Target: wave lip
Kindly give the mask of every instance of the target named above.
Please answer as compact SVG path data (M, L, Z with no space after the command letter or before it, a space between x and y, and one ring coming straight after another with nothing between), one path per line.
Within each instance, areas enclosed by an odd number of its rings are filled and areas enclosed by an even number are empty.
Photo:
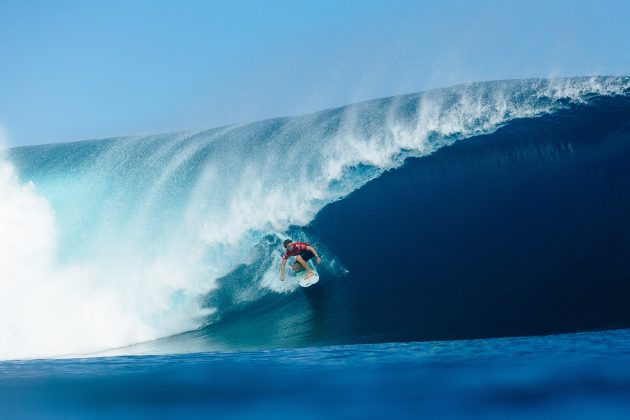
M1 191L18 190L32 181L31 196L50 212L35 212L33 227L42 221L57 233L43 234L48 239L49 265L43 273L32 275L24 264L6 281L6 290L18 290L17 284L30 284L33 296L40 296L36 313L62 313L64 318L53 325L43 316L32 316L22 307L20 291L5 296L17 332L6 346L0 343L0 358L31 357L94 351L197 329L212 321L218 325L231 317L237 326L240 308L286 301L290 307L299 307L297 295L277 278L279 255L276 243L287 234L305 235L331 255L325 268L333 278L357 270L327 231L296 229L290 226L316 226L330 208L353 201L355 194L395 172L410 157L428 157L467 142L472 137L487 135L518 120L573 111L602 97L625 98L630 86L630 78L598 77L569 79L486 82L371 101L299 117L277 119L198 132L27 147L8 150L8 159L20 180L6 181ZM308 342L301 329L290 329L273 340L279 344ZM17 232L0 240L5 249L15 243L27 244ZM87 337L82 319L97 323L100 333ZM66 306L45 299L50 287ZM363 205L366 214L376 212L381 204L370 202ZM47 331L56 331L58 347L45 338ZM332 301L347 302L352 292L346 290ZM237 275L239 267L254 265L257 270L244 270L245 278ZM308 324L309 315L303 313L292 322ZM331 340L334 334L322 330L313 335ZM228 344L243 343L243 329ZM268 315L271 326L288 321ZM331 309L314 305L315 313ZM0 323L0 331L10 331L9 326ZM216 342L226 341L217 332Z

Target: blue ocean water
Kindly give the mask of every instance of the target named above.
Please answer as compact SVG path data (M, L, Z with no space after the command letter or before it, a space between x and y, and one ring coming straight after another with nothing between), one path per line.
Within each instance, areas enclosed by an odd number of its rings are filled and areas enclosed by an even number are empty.
M305 417L460 416L627 417L630 278L630 77L591 77L550 80L537 79L477 83L371 101L297 117L281 118L203 131L22 147L3 151L0 157L0 387L0 410L11 416L147 416L209 413L229 417ZM281 242L287 237L312 243L322 256L319 284L303 290L293 276L280 281Z
M198 353L194 354L0 362L0 415L4 418L77 418L198 417L227 418L497 418L629 418L630 404L630 330L548 336L473 340L352 345L224 353Z

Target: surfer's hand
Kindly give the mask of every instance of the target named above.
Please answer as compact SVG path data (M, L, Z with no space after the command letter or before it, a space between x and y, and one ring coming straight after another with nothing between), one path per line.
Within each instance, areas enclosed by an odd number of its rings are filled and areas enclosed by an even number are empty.
M285 280L285 276L283 275L281 275L281 281L284 281Z
M318 256L316 260L318 264L321 264L321 258L319 257Z

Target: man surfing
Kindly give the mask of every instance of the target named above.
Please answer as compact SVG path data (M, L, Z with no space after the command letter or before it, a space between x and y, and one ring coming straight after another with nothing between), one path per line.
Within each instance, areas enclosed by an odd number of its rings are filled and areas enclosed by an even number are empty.
M307 279L311 277L315 274L311 269L307 262L307 261L316 256L317 265L321 263L321 259L318 255L314 247L307 243L303 242L297 242L293 243L289 238L284 243L285 252L282 258L281 269L281 280L284 281L285 277L285 267L289 257L296 256L296 262L291 266L295 273L306 269L307 273L303 279Z

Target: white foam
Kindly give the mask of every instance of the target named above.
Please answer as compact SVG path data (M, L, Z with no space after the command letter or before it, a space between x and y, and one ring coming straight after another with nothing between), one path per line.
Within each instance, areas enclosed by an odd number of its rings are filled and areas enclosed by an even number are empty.
M194 319L207 313L195 305L183 307L174 304L171 299L176 290L185 290L189 293L202 293L204 288L196 290L186 281L190 276L190 269L171 259L148 262L133 261L129 259L113 264L95 258L84 264L60 264L56 258L59 237L56 216L48 201L38 194L33 182L20 183L13 167L5 161L0 161L0 277L0 359L28 358L91 352L147 340L193 328L197 325Z

